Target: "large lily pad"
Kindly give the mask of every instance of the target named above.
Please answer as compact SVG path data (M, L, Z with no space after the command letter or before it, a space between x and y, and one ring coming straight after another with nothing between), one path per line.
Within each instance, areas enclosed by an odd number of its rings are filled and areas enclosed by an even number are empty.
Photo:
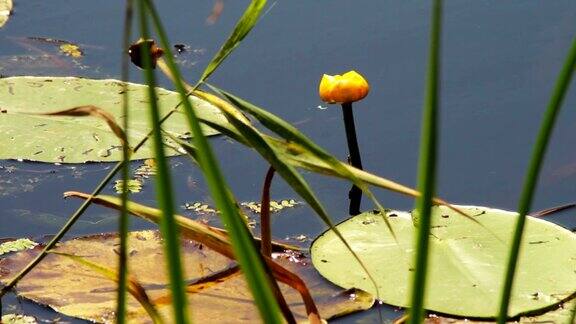
M103 109L115 116L117 122L121 125L122 83L116 80L98 80L68 77L26 77L0 78L0 146L0 159L21 159L46 162L71 163L80 163L90 161L121 161L121 147L118 139L110 130L105 121L90 117L60 117L37 115L32 114L54 112L80 106L93 105ZM130 120L129 141L132 146L136 145L150 130L147 111L148 105L146 86L129 83L128 88L129 94ZM222 124L226 119L217 108L202 100L192 97L191 101L199 117ZM178 112L163 124L163 128L176 136L188 138L188 129L185 114ZM162 116L172 109L180 102L180 94L157 87ZM133 159L141 159L153 156L150 146L146 145L133 155ZM218 134L215 130L205 127L204 131L206 135ZM166 150L168 155L180 154L175 150Z
M576 305L576 299L573 299L543 314L534 316L524 316L519 318L515 323L526 324L532 323L535 324L570 324L573 309ZM425 319L425 324L488 324L495 323L495 321L475 320L460 318L452 318L436 315L432 315Z
M491 318L497 314L500 294L513 229L517 215L511 212L481 207L460 207L485 227L463 217L444 207L434 207L431 237L430 264L425 305L427 309L447 314L483 318ZM527 223L509 312L511 316L534 312L551 307L567 298L576 291L576 235L561 227L546 221L529 217ZM397 236L398 245L390 234L381 214L364 213L341 223L337 227L366 265L377 282L379 298L390 305L409 307L409 290L415 249L413 245L414 227L409 213L392 211L386 214ZM356 287L376 294L376 290L352 256L332 232L328 231L319 237L312 246L312 259L314 265L324 277L345 288Z
M51 254L18 284L17 293L21 296L51 307L64 314L97 322L111 322L114 318L116 284L99 273L65 256ZM259 316L248 288L241 274L229 274L202 286L189 289L188 298L195 323L255 323L259 321ZM172 323L168 283L164 260L162 243L159 234L153 230L130 233L129 262L131 275L141 284L167 323ZM344 290L325 281L309 263L308 259L301 257L294 252L289 254L277 254L275 259L288 269L300 275L307 284L320 311L321 316L327 318L369 308L375 299L366 292ZM55 251L80 256L90 262L115 269L117 258L118 239L116 235L109 234L84 237L65 242L57 247ZM186 280L190 284L226 269L233 267L235 263L200 244L183 239L182 246ZM5 283L39 252L40 246L32 250L20 252L0 261L0 282ZM305 320L306 314L302 300L296 291L281 284L281 288L297 320ZM128 320L139 323L151 322L144 310L131 295L128 302Z

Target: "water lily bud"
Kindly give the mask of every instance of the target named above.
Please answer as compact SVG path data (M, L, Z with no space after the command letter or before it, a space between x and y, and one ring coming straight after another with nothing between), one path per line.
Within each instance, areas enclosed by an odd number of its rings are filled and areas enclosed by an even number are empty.
M333 76L324 74L320 82L319 89L319 93L320 97L323 101L331 104L336 103L351 103L363 99L369 93L369 85L365 78L355 71L350 71L342 75L335 75Z
M155 41L151 39L145 40L141 38L137 42L133 44L129 47L128 52L132 62L133 63L140 68L143 68L143 60L142 56L144 52L141 47L145 46L148 47L149 52L151 56L151 65L154 69L158 60L163 54L164 52L162 48L157 47Z

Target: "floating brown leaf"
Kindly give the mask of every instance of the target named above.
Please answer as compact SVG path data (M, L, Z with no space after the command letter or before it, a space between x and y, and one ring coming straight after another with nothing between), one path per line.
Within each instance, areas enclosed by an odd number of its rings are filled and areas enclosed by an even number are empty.
M97 322L114 322L116 284L104 275L82 266L65 256L51 254L18 284L17 293L21 296L49 306L64 314ZM254 305L251 295L242 275L235 275L235 263L201 244L188 240L182 240L182 249L186 278L189 285L189 302L195 323L253 323L259 321L258 312ZM170 296L160 234L154 230L129 233L129 264L131 275L141 284L163 318L171 322ZM301 277L306 282L319 309L325 319L369 308L375 299L362 291L345 291L324 281L311 266L308 259L293 251L292 253L275 254L275 261ZM74 239L60 244L54 251L79 256L93 263L112 268L116 268L118 238L117 234L101 234ZM31 250L23 251L0 261L0 282L5 283L39 252L41 246ZM282 291L297 320L305 320L307 315L299 293L286 285L281 285ZM134 298L130 297L128 301L128 320L139 323L146 323L151 321L146 312Z

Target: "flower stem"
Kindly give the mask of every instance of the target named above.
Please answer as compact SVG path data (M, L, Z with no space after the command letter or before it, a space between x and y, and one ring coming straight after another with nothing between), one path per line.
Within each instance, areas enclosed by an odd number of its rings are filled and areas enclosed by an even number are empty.
M356 133L353 112L352 107L352 103L343 103L342 106L343 116L349 152L349 161L352 166L362 170L362 165ZM356 215L360 214L360 207L362 195L361 189L354 185L353 185L349 192L349 197L350 201L349 210L349 215Z
M264 183L263 188L262 194L260 215L261 217L261 251L264 256L271 257L272 248L271 241L271 232L270 209L270 189L275 170L271 165L267 172Z

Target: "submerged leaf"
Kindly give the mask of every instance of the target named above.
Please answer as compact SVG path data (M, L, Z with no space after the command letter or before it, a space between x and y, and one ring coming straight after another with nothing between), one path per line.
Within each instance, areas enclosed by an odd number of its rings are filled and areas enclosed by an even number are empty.
M18 284L17 293L21 296L49 306L64 314L99 322L112 322L114 318L116 283L86 267L79 267L76 262L65 256L51 254ZM234 275L235 263L208 248L204 245L187 240L182 240L184 264L188 286L188 294L194 322L200 323L219 322L254 323L260 319L243 276ZM131 275L140 283L161 315L170 322L171 317L170 294L165 270L161 238L156 231L130 232L129 246ZM364 292L356 290L351 291L343 290L324 281L310 264L308 259L298 254L275 254L275 261L297 274L307 283L323 317L330 318L371 307L374 301L373 297ZM117 258L116 253L118 238L114 233L79 238L62 243L54 250L60 253L74 254L94 263L115 269ZM40 249L21 252L0 261L0 281L5 282L30 260ZM297 320L306 320L306 314L301 297L294 289L281 285L282 290ZM128 300L128 321L142 323L150 321L146 313L131 296Z
M467 220L446 207L433 207L430 249L430 270L425 305L426 309L447 314L484 318L494 317L498 309L498 303L509 245L517 214L510 212L482 207L459 207L484 225L486 230ZM529 218L524 238L509 316L515 316L544 309L560 303L576 291L576 235L561 227L540 219ZM347 220L337 226L354 250L358 253L378 282L382 301L396 306L407 307L409 303L409 289L414 257L414 229L409 213L390 210L386 215L398 236L398 245L386 230L381 214L365 213ZM328 231L317 238L311 249L314 266L329 280L346 288L353 287L373 291L372 286L363 275L360 267L332 232ZM488 230L497 236L491 235Z
M75 107L94 105L101 108L113 116L121 123L122 82L115 80L97 80L67 77L12 77L0 79L0 108L5 112L0 114L0 159L22 159L47 162L72 163L80 163L90 161L121 161L122 150L117 138L110 130L105 121L88 118L62 117L51 117L40 115L30 115L21 113L43 114ZM146 112L148 104L146 85L128 84L129 104L131 110L129 143L133 145L143 139L150 130ZM209 103L194 97L190 97L196 112L201 118L211 120L221 124L226 122L225 117ZM180 101L180 94L159 88L157 90L161 112L165 114L176 107ZM175 136L187 134L188 130L186 119L183 114L176 113L162 125ZM146 145L132 155L132 159L150 158L152 154L150 147ZM218 132L205 126L204 130L206 135L214 135ZM174 155L180 153L167 149L167 153Z

